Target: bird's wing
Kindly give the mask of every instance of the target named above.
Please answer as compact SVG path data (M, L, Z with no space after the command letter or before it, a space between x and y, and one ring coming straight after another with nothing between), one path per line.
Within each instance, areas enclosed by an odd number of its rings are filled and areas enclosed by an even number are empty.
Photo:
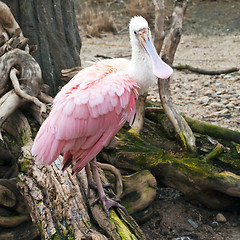
M75 162L75 171L79 171L107 145L112 138L120 129L127 119L132 124L136 108L135 100L137 85L135 81L129 77L127 73L117 71L116 69L106 65L102 66L98 64L92 66L81 71L66 85L62 89L55 98L52 110L49 116L42 125L35 139L32 151L37 158L38 162L45 164L50 164L57 158L60 153L65 153L63 164L64 168L68 166L72 161Z

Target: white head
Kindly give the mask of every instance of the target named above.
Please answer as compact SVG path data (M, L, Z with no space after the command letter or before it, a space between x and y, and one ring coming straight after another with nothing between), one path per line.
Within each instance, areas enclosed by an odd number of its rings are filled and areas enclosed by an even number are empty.
M143 17L139 16L136 16L132 18L130 22L129 27L130 38L132 45L134 44L139 45L139 41L136 36L136 33L140 32L142 30L147 30L151 37L151 32L149 28L148 23Z
M169 66L164 62L162 60L158 55L154 46L152 42L151 36L151 32L147 22L143 17L139 16L136 16L131 19L129 27L130 38L132 46L133 52L133 58L135 53L137 53L139 59L142 59L146 53L149 55L151 60L153 73L156 77L164 79L169 78L173 71L171 67ZM140 57L139 54L143 54ZM141 50L144 49L144 51Z

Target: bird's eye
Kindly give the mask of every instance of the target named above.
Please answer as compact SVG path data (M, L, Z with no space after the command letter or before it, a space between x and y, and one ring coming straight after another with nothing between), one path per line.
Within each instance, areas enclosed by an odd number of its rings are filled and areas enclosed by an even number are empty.
M137 31L134 31L135 36L137 33Z

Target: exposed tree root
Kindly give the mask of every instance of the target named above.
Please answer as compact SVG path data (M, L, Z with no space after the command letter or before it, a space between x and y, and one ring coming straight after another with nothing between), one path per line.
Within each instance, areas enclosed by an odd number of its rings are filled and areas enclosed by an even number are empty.
M99 163L97 163L100 168L106 171L110 171L113 175L114 173L115 179L115 184L116 196L119 200L122 195L123 191L123 185L121 172L115 167L114 166L109 164L103 163L97 162Z
M17 76L18 70L14 68L10 71L10 78L12 82L14 89L17 94L18 95L24 99L28 101L32 101L34 103L38 106L40 107L42 113L45 113L46 111L46 105L41 102L40 101L39 99L33 96L31 96L22 90L21 90L20 86Z

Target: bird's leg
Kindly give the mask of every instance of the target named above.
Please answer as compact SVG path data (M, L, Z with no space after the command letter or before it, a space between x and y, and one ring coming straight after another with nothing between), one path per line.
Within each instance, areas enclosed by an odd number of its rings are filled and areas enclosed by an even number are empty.
M99 199L102 201L103 207L108 216L110 216L109 211L110 208L112 207L116 207L121 208L127 215L127 212L124 206L123 206L114 200L107 197L104 191L99 174L98 173L96 157L94 159L90 161L90 163L94 178L96 182L97 187L99 196ZM97 201L94 203L95 204Z
M93 189L98 190L97 185L94 181L92 177L92 176L89 164L88 163L85 167L86 175L87 175L88 187L87 196L90 196L90 189ZM106 188L111 186L111 184L109 183L105 184L103 184L103 188ZM107 192L108 194L108 191Z

